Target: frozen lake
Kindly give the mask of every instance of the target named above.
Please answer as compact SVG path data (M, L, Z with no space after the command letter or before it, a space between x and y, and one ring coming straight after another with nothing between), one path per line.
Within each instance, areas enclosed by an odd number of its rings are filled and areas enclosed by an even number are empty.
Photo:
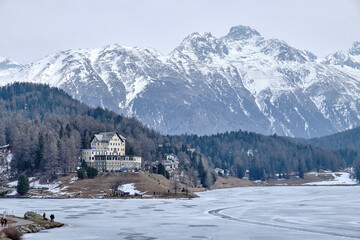
M299 187L254 187L216 190L200 193L200 198L189 200L130 199L126 200L52 199L0 199L0 212L7 211L22 216L28 209L40 213L46 212L48 217L53 212L56 221L67 223L66 227L41 232L34 234L26 234L24 239L127 239L131 240L150 239L247 239L251 240L262 239L328 239L360 239L360 186L344 187L322 187L303 186Z

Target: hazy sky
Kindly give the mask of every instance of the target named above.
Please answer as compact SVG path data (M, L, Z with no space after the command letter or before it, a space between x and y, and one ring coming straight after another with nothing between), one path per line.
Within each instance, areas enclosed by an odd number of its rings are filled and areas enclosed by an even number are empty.
M185 37L193 32L211 32L214 36L219 37L226 35L232 26L241 25L249 26L255 29L266 38L277 38L285 41L294 47L311 51L317 55L322 56L343 49L349 49L354 41L360 41L360 0L207 0L0 0L0 55L7 56L20 63L28 63L60 50L83 48L97 48L116 43L125 46L140 46L156 48L166 55L177 46Z

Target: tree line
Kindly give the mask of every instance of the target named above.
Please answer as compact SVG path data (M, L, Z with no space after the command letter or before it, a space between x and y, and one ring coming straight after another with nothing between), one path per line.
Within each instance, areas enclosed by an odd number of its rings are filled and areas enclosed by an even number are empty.
M320 169L336 171L345 167L346 165L345 161L334 153L334 152L309 145L305 145L294 142L283 137L274 136L268 136L240 130L236 131L216 134L209 136L186 135L176 136L168 136L169 141L185 144L189 147L197 149L208 159L214 167L216 167L229 170L233 176L244 177L245 169L249 170L249 179L256 180L280 177L287 177L293 173L298 173L301 178L305 173L311 171L319 171Z
M300 176L309 171L324 169L336 171L346 166L344 159L334 152L307 144L296 143L288 139L274 135L269 136L243 131L226 132L207 136L188 135L170 136L163 136L159 133L146 127L134 118L125 117L108 110L99 108L92 108L72 98L62 90L44 85L25 83L17 83L0 88L0 145L10 144L13 148L14 158L12 165L19 173L33 174L37 172L52 174L65 173L74 171L78 165L81 149L90 147L90 140L94 134L106 131L116 131L126 136L126 155L140 155L146 164L165 159L166 154L175 153L180 161L179 167L185 176L183 180L192 185L200 184L209 188L217 178L211 169L218 167L229 171L231 175L243 178L248 170L250 179L266 179L274 177L286 177L295 172Z
M354 175L360 183L360 127L355 128L338 133L327 136L310 139L295 139L295 141L305 144L309 144L323 148L333 151L335 155L339 158L343 159L348 167L354 167Z
M127 137L126 150L128 155L141 155L146 162L155 161L158 142L162 142L161 134L143 126L138 120L121 116L110 111L99 108L91 108L72 98L62 90L44 85L25 83L17 83L0 88L0 145L11 144L14 157L12 167L20 172L26 172L32 174L39 171L50 173L65 173L74 171L78 165L81 149L90 147L90 140L94 134L106 131L117 131Z

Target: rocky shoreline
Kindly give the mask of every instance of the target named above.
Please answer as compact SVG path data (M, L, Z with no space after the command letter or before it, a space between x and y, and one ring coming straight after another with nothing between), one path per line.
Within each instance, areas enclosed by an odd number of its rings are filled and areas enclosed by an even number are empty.
M24 234L27 233L34 233L39 232L39 231L48 229L57 228L64 226L64 223L46 221L36 222L25 225L21 225L16 227L20 232Z
M54 228L58 228L64 226L65 224L58 222L53 222L46 220L38 220L34 219L30 220L26 220L26 219L10 215L9 217L8 215L9 220L8 227L4 228L1 235L0 239L20 239L22 234L40 232L40 231Z

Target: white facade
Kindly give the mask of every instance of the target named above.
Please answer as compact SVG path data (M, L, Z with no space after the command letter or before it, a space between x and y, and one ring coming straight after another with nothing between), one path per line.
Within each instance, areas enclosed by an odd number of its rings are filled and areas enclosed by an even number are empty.
M225 172L224 170L219 168L215 168L214 171L217 175L221 175L224 176Z
M164 166L166 171L168 171L170 173L174 171L178 168L178 164L179 164L178 158L177 156L173 154L169 154L168 156L167 154L167 159L162 161L162 163Z
M82 152L82 158L87 164L89 166L95 167L99 171L120 171L126 169L141 169L141 157L133 156L125 156L125 144L126 138L119 134L115 132L103 132L95 135L91 141L91 149L84 149Z

